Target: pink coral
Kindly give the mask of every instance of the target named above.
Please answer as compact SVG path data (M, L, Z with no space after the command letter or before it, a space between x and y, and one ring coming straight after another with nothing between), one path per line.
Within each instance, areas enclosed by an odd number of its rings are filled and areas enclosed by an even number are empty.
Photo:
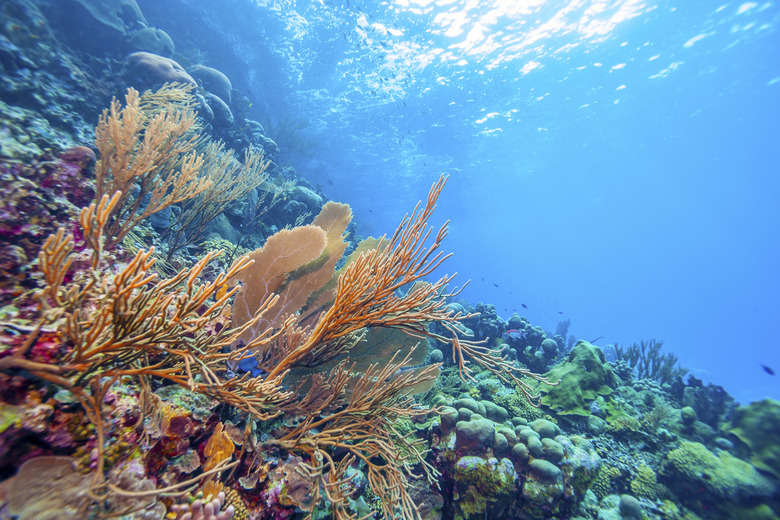
M210 501L205 503L201 500L195 500L191 505L177 506L173 507L174 512L183 513L177 520L228 520L234 517L235 511L234 506L228 506L225 511L220 511L225 501L225 492L220 492L216 498Z

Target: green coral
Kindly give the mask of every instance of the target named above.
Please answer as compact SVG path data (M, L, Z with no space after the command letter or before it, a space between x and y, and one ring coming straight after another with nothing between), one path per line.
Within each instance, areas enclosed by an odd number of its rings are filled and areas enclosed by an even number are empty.
M671 520L700 520L700 517L694 513L680 506L671 500L666 499L661 502L660 509L664 519Z
M775 485L749 464L724 451L716 455L707 449L703 444L696 442L682 441L679 447L669 452L664 470L671 478L683 484L683 489L688 488L707 491L717 498L729 500L752 499L771 496L776 490Z
M23 410L19 407L5 404L0 408L0 433L11 427L20 427L22 420L22 414Z
M593 483L591 489L600 500L609 495L612 491L614 481L618 479L621 475L620 469L614 466L605 464L601 466Z
M624 437L638 439L643 439L647 432L647 429L644 422L639 417L641 412L624 400L626 399L621 388L621 399L610 400L604 404L603 408L606 413L607 432L616 437Z
M396 440L400 438L414 439L418 430L428 430L433 423L434 417L431 417L424 423L417 424L407 419L401 419L395 422L393 426L394 433L398 436L393 438L393 443L404 458L411 456L414 458L424 458L427 451L427 445L423 445L416 443L404 444Z
M241 246L236 247L236 245L228 240L221 238L214 237L204 241L202 244L197 247L204 253L198 257L201 258L211 251L220 250L232 252L235 247L236 251L232 254L235 258L247 254L251 251L245 247Z
M780 402L770 399L765 399L737 409L733 425L729 432L737 441L750 448L751 462L757 468L771 474L776 478L780 480Z
M527 398L520 392L514 391L514 392L496 395L493 400L497 404L507 409L509 412L510 417L522 417L526 419L530 422L537 419L545 419L552 420L548 415L543 413L540 409L530 404Z
M778 517L770 506L766 504L760 504L760 505L749 507L731 507L731 513L733 518L738 518L741 520L778 520Z
M584 341L580 341L570 352L565 362L555 367L545 375L551 381L561 380L559 385L539 388L543 395L542 404L560 415L587 417L592 415L588 404L599 396L610 396L613 392L613 388L617 387L617 379L600 349Z
M646 464L641 464L635 468L635 477L630 483L630 488L634 496L652 499L658 498L659 490L659 486L657 480L657 476L654 470Z
M456 520L460 520L482 518L490 513L499 513L510 504L515 491L515 483L517 475L510 461L506 458L499 461L495 458L485 459L475 456L464 456L454 465L453 476L458 492Z

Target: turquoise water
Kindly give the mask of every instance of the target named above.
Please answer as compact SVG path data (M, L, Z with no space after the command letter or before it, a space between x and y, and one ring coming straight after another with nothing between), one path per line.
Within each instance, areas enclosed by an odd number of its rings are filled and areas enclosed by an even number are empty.
M204 64L218 67L253 100L252 117L278 128L286 121L299 129L298 139L278 140L283 153L277 162L294 162L300 173L333 199L351 204L362 235L390 233L442 172L451 175L434 222L451 221L446 249L455 253L443 269L471 282L462 294L467 301L493 303L505 320L515 311L549 330L563 319L571 319L570 333L603 346L658 338L698 377L722 385L741 402L780 395L780 382L759 365L780 369L778 326L780 319L780 166L780 6L773 2L648 1L474 1L432 0L373 2L193 1L171 3L146 0L139 2L148 20L171 34L179 50L199 48Z

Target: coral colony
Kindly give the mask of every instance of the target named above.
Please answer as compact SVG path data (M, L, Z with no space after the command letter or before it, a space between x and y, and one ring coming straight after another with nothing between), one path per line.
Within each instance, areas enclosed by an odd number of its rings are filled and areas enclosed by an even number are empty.
M34 3L14 0L5 8L0 159L0 518L25 520L113 518L163 520L335 518L471 519L772 519L780 509L780 403L767 400L741 407L721 388L690 377L656 340L614 349L611 362L599 347L568 335L569 321L549 333L517 314L503 320L492 305L460 301L451 276L438 274L444 264L457 265L444 251L448 225L430 225L448 178L442 175L389 237L357 238L349 205L329 201L290 166L275 165L276 142L240 108L249 102L221 71L203 64L183 66L173 59L173 41L161 30L148 26L133 1L122 24L103 2L73 1L81 21L100 38L124 42L120 58L81 47L92 44L59 37L64 19L46 17ZM102 75L93 64L121 65L121 73Z

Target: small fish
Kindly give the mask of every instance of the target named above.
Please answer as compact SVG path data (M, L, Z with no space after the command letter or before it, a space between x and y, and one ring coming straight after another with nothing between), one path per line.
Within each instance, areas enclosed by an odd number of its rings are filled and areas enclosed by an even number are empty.
M525 309L527 309L528 308L526 304L522 303L521 302L521 306Z
M602 337L604 336L599 336L601 337L598 337L590 341L589 343L593 344L597 341L604 338Z
M524 332L522 330L516 329L508 329L503 333L507 336L512 339L517 339L515 340L523 339Z
M252 377L263 376L267 375L266 372L261 369L257 366L257 360L254 355L251 355L242 359L238 363L237 368L244 372L248 372L251 373Z
M497 288L499 287L499 285L494 283L493 282L493 286Z
M761 368L768 374L773 376L775 375L775 371L770 367L766 365L762 364L760 364Z
M559 311L558 310L558 314L563 315L564 313L565 312Z

